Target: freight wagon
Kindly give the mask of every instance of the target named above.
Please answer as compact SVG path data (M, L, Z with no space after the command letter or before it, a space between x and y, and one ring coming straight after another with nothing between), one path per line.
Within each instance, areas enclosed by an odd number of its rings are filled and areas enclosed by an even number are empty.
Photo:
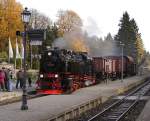
M121 78L122 71L123 71L123 75L124 77L129 76L135 75L136 73L136 64L134 62L132 57L127 56L123 56L123 60L122 60L122 56L108 56L104 57L97 57L96 60L94 56L93 60L94 58L94 63L98 63L93 65L95 65L95 73L102 76L103 79L108 78L114 79L119 78ZM123 64L122 62L123 61ZM100 65L102 66L99 66Z

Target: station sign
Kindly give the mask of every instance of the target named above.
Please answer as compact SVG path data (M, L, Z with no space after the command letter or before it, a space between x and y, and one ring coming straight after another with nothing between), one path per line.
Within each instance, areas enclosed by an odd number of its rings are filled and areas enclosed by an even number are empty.
M41 41L46 40L46 31L42 29L32 29L34 30L29 30L28 33L28 39L31 41Z
M36 40L32 41L30 41L30 45L42 45L42 41Z
M32 29L27 31L28 40L30 41L30 45L42 45L42 41L45 40L46 40L46 31L43 29ZM18 36L22 36L22 38L25 34L25 32L16 31L16 35Z

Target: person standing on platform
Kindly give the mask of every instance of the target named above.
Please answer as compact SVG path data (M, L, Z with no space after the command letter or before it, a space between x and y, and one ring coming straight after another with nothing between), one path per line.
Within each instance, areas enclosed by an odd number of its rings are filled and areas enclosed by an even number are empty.
M8 91L12 91L12 73L10 69L8 69L8 82L7 83Z
M22 70L19 70L17 73L17 80L16 85L16 89L18 89L18 85L20 82L20 88L24 87L23 86L23 84L24 74Z
M32 87L31 83L32 85L32 82L31 77L29 75L28 80L29 87Z
M8 70L4 67L2 67L2 69L5 75L4 85L6 90L8 91Z
M3 70L0 70L0 86L3 91L5 90L4 82L5 80L5 74Z

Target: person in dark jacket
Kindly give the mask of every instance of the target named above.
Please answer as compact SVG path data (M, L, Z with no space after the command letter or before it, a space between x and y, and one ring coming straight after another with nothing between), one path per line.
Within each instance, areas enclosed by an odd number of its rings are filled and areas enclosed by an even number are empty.
M16 89L18 89L18 85L20 82L20 88L23 88L23 86L24 74L22 70L19 70L17 73L17 80L16 85Z
M28 81L29 87L32 87L32 84L31 86L32 82L31 77L28 77Z

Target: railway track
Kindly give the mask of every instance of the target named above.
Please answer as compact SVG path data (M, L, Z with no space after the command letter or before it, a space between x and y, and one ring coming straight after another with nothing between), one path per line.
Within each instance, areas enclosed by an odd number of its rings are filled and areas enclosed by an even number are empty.
M101 112L100 112L92 117L87 121L119 121L124 118L124 115L125 117L127 113L137 105L141 97L145 95L150 89L150 80L148 81L140 86L140 87L137 88L122 99L114 103L107 108ZM130 100L127 98L131 96L135 96L137 97L133 100Z

